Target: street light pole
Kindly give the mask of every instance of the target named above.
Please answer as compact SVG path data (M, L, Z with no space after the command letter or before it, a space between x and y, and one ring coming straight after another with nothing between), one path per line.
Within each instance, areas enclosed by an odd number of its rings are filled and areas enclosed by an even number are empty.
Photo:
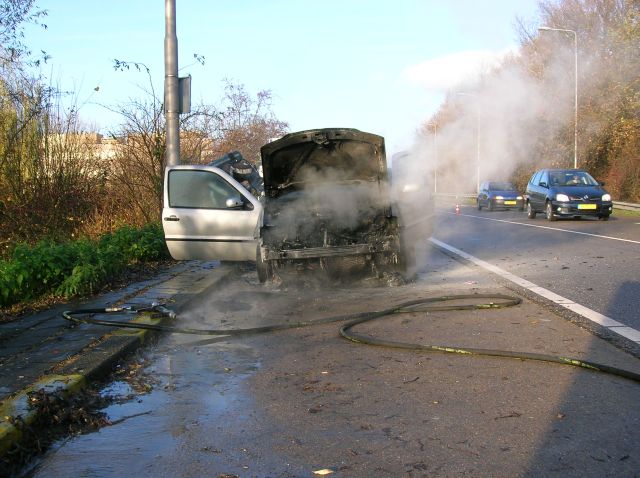
M544 26L537 29L540 31L555 31L573 34L574 40L574 82L574 168L577 168L578 134L578 60L577 37L577 32L573 30L554 28Z
M176 0L165 0L165 40L164 44L165 78L164 89L166 133L166 165L171 166L179 164L180 158L179 113L180 108L179 101L178 54L178 44L176 32Z
M477 165L476 169L477 177L477 194L480 190L480 155L481 157L480 148L480 107L477 95L469 93L463 92L456 93L461 96L468 96L476 99L476 140Z

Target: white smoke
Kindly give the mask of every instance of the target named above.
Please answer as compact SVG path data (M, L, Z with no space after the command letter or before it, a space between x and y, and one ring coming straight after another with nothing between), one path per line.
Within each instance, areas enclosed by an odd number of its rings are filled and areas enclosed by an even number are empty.
M486 180L510 180L516 171L527 177L542 164L556 164L573 158L573 149L561 148L546 148L550 144L558 144L557 135L572 135L563 144L572 145L574 102L574 51L571 42L555 42L551 54L544 55L544 69L541 60L534 54L525 60L512 50L490 55L478 55L464 67L460 67L460 60L473 57L467 53L429 61L405 70L405 77L432 90L447 87L446 97L440 110L430 118L425 118L412 145L401 154L396 154L391 162L395 185L414 187L417 180L423 193L476 194L478 184ZM405 200L402 221L406 224L419 224L419 230L410 237L423 242L430 234L433 224L426 219L430 213L423 198ZM586 68L593 68L591 63L583 59L582 73L587 74ZM420 255L415 266L418 271L423 266ZM546 149L547 157L533 156ZM449 66L453 69L449 72L442 72Z
M476 193L477 183L486 180L508 180L516 169L540 164L540 158L534 158L532 154L561 133L566 133L567 125L573 125L574 91L573 48L561 45L556 47L544 69L529 60L524 61L516 54L495 56L499 61L476 71L476 79L451 87L439 112L430 119L426 119L410 150L417 167L427 167L429 177L437 177L438 192L463 193ZM549 151L548 163L571 156L572 150ZM438 66L439 62L431 62L424 65Z
M448 91L454 86L477 77L479 71L486 71L499 66L504 56L513 53L513 49L509 48L502 51L478 50L463 51L448 55L427 60L418 64L407 67L400 75L409 83L418 85L427 90L442 92Z

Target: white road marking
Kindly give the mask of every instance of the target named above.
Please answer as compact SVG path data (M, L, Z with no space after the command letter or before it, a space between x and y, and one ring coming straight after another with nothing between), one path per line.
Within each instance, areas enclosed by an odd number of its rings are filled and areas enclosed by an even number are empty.
M485 217L466 214L458 214L447 212L449 214L467 217L484 220L520 225L529 227L533 227L551 230L576 234L589 236L594 237L631 243L640 244L640 241L609 236L600 235L583 232L552 227L520 222Z
M612 331L640 345L640 331L625 325L613 319L544 288L508 272L501 268L480 259L450 245L431 237L429 240L434 244L478 265L514 283L535 293Z

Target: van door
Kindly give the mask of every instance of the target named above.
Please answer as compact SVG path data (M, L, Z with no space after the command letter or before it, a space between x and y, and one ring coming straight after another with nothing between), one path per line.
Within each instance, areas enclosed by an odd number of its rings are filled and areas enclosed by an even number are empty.
M216 260L238 261L255 260L263 212L262 204L239 183L229 175L220 169L212 166L182 165L167 168L165 172L164 189L163 226L166 242L171 255L176 260Z

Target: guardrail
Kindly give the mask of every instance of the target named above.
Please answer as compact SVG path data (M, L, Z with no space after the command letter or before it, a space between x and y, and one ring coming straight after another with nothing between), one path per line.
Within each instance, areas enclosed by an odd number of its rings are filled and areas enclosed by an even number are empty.
M635 211L640 212L640 204L630 203L625 202L613 201L614 208L624 210ZM476 194L463 194L439 193L435 193L436 197L461 198L470 199L478 197Z
M636 211L640 212L640 204L629 203L623 202L613 201L613 204L615 208L625 210Z
M452 193L435 193L433 194L437 197L441 197L462 198L476 198L478 194L470 194L462 193L458 194Z

